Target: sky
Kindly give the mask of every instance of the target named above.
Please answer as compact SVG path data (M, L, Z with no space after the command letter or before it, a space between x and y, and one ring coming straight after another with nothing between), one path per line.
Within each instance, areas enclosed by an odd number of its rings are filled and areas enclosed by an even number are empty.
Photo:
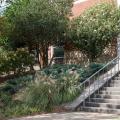
M0 6L0 14L5 8L5 2L3 2Z

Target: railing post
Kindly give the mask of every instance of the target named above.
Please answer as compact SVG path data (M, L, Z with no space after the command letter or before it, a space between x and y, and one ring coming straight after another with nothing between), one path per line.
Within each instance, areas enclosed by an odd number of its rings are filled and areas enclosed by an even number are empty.
M109 85L109 80L108 82L109 76L109 74L108 65L106 69L107 71L107 88Z
M90 79L89 81L89 103L90 101Z
M96 87L95 84L95 76L92 78L94 79L93 84L94 82L94 92ZM95 97L95 92L94 95Z
M84 92L83 99L84 97L83 107L85 107L85 94ZM83 89L85 90L85 82L83 85Z
M118 55L118 73L120 71L119 66L120 64L119 63L120 59Z
M97 79L98 83L98 87L99 89L99 74L98 72ZM100 93L99 90L98 88L98 94Z

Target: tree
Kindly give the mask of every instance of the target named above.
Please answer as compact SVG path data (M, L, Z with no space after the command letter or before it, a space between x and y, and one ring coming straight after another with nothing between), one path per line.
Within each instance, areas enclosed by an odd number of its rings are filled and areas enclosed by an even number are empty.
M92 8L91 8L84 13L80 16L72 21L71 29L71 33L72 39L76 47L78 48L87 55L91 62L95 61L102 53L105 48L112 40L116 39L120 31L120 25L119 27L120 17L120 10L111 5L107 4L101 4L96 6Z
M0 37L3 33L4 25L3 26L4 21L3 17L0 17Z
M42 60L42 67L46 67L48 64L48 48L50 45L54 45L61 42L61 41L65 39L67 29L69 21L69 19L68 17L71 11L72 4L73 0L28 0L15 0L6 11L6 16L11 24L12 24L12 29L10 34L10 38L14 41L11 42L15 43L23 45L23 44L28 46L30 52L31 50L31 46L32 46L36 47L37 53L40 53L40 56ZM39 56L38 54L38 58L39 60Z

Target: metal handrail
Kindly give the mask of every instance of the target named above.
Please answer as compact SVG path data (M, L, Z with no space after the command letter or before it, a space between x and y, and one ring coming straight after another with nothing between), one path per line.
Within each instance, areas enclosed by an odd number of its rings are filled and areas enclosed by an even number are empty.
M83 82L82 81L81 85L88 81L93 77L103 70L105 68L112 63L114 62L112 61L114 61L118 58L120 57L118 56L112 60L99 70L92 75Z
M78 106L77 105L74 107L77 107L82 103L83 103L83 106L87 105L86 104L86 100L87 102L90 101L91 95L96 94L96 90L98 95L100 91L100 87L101 89L105 84L109 85L109 80L115 76L115 75L119 73L120 69L119 70L120 66L120 63L119 65L120 60L120 56L118 56L112 60L108 63L102 68L96 72L92 75L79 85L80 88L82 88L82 93L79 97L78 99L79 101L80 99L79 104Z

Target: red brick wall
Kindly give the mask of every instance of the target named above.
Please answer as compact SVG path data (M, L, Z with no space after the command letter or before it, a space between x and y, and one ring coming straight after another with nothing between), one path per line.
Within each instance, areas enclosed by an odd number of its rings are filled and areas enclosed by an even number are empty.
M73 16L71 18L77 17L78 16L82 13L87 9L99 3L106 2L110 3L114 3L115 0L87 0L85 1L80 3L74 4L72 10Z

